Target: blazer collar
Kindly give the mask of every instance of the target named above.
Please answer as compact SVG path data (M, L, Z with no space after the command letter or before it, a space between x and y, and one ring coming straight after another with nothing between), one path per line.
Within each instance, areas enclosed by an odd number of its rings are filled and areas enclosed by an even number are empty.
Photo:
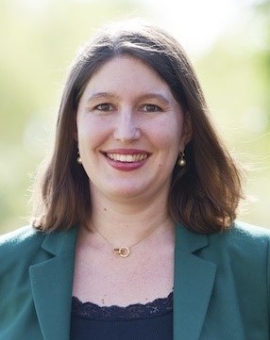
M73 228L67 232L56 232L46 235L42 245L46 255L46 259L39 263L30 267L30 278L34 303L44 340L69 340L72 288L73 284L73 277L77 228Z
M193 253L207 246L209 242L208 236L195 233L179 225L176 229L175 269L174 280L174 340L198 340L202 329L209 303L214 283L216 271L216 265L197 256Z

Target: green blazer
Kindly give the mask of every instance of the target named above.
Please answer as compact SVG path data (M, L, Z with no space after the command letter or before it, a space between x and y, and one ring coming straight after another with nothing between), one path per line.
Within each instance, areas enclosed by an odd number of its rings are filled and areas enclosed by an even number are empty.
M270 231L238 224L232 230L207 236L194 233L181 226L177 226L175 254L174 311L174 340L270 340L269 333L269 249ZM0 340L68 340L69 336L74 257L77 229L74 228L67 232L55 232L48 234L35 231L32 227L25 227L7 235L2 236L0 240Z

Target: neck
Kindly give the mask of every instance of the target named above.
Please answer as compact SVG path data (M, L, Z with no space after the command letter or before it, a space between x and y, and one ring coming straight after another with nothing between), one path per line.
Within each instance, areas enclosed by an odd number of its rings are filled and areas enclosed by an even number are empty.
M108 199L95 196L92 202L93 213L89 225L90 229L94 232L96 231L107 238L113 244L127 246L131 245L137 242L145 236L151 233L154 237L155 231L160 232L166 230L172 232L174 224L169 215L167 207L167 199L164 199L164 194L159 198L157 197L151 204L144 202L137 203L128 201L123 204L123 202L112 201Z

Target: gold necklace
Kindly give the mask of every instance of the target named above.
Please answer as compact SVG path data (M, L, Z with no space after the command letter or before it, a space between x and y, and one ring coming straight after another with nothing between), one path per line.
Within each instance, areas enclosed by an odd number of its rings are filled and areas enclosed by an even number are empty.
M145 236L138 241L134 243L128 247L127 246L119 247L115 248L113 244L102 234L101 234L99 230L95 228L93 228L105 241L113 247L113 253L120 256L120 257L125 258L129 256L131 251L130 250L131 248L140 243L149 237L152 233L158 229L159 228L154 228L154 229L149 231Z

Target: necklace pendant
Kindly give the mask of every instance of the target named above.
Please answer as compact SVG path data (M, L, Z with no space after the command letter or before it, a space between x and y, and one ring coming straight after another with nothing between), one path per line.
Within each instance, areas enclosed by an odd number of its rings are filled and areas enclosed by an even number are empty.
M123 247L119 248L116 248L115 247L114 252L121 257L125 258L129 256L130 254L130 249L127 247Z

